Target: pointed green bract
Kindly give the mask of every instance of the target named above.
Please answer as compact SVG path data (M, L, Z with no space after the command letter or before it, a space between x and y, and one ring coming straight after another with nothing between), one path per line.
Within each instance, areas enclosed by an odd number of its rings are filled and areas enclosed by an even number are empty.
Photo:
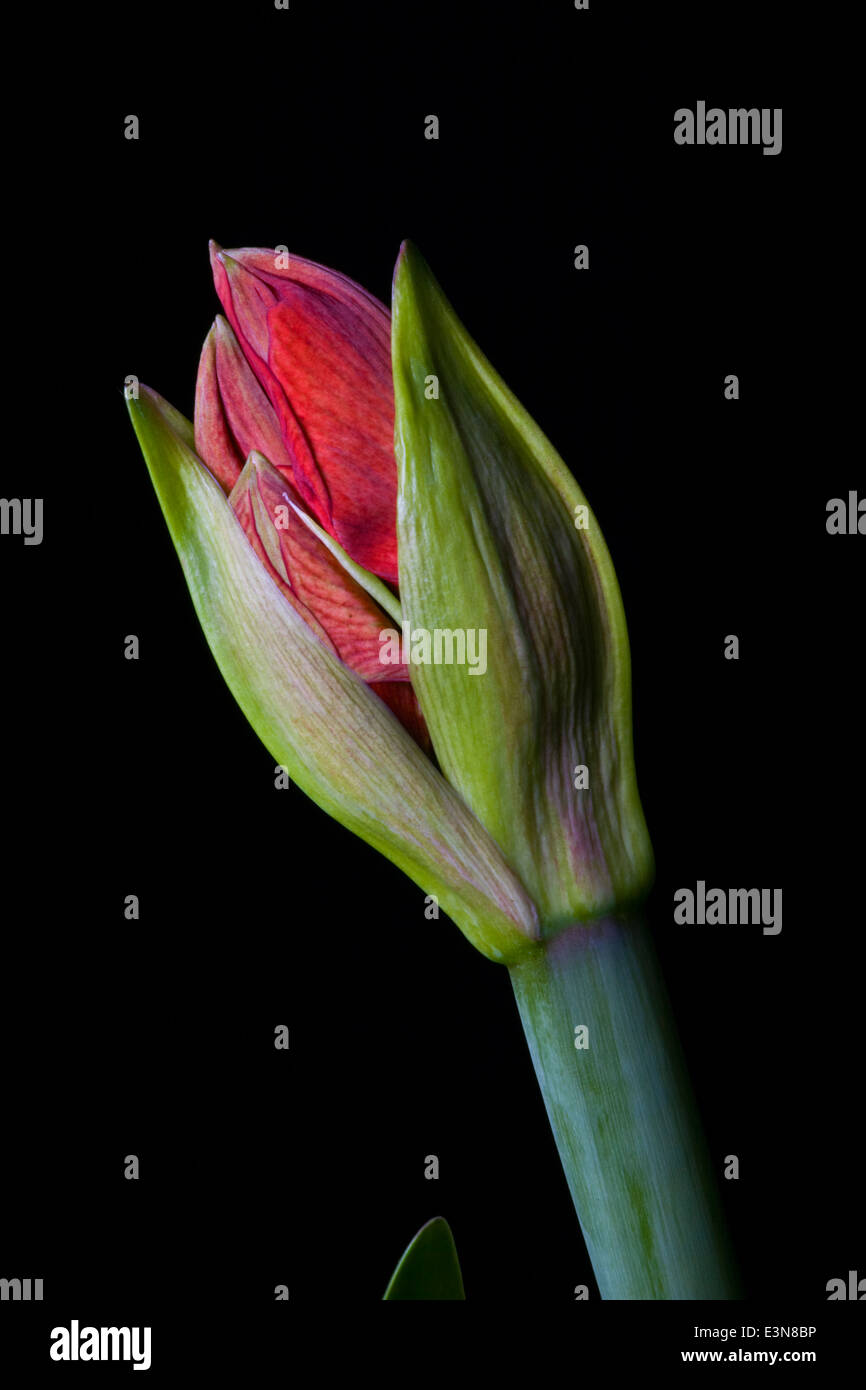
M473 675L469 664L412 664L411 676L441 767L498 843L536 901L546 933L643 897L652 880L652 853L637 791L632 749L629 646L621 598L610 556L586 499L554 450L469 337L417 250L405 244L394 275L392 340L399 477L398 540L402 613L412 629L475 632L476 651L486 631L486 672Z
M494 960L510 962L532 949L538 930L534 906L497 846L382 701L322 642L284 598L256 556L221 489L192 449L192 425L155 393L142 386L139 400L128 400L130 413L204 633L224 678L256 733L297 784L331 815L391 859L440 904L477 948ZM194 715L191 711L191 738L195 737Z
M405 1251L390 1281L383 1300L465 1300L464 1286L455 1244L449 1225L442 1217L436 1217L421 1228Z

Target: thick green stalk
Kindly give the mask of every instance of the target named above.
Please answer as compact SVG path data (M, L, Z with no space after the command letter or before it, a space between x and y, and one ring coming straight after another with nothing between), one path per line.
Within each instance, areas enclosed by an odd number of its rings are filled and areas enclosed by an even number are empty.
M509 970L544 1100L601 1294L603 1299L729 1299L741 1296L717 1190L655 951L645 926L635 919L611 918L566 929Z

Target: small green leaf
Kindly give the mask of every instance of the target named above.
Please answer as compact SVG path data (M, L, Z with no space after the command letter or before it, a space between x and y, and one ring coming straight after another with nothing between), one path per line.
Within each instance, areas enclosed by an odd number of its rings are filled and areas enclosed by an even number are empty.
M395 1270L384 1295L384 1300L466 1300L455 1242L448 1223L442 1217L436 1217L422 1227L408 1246Z

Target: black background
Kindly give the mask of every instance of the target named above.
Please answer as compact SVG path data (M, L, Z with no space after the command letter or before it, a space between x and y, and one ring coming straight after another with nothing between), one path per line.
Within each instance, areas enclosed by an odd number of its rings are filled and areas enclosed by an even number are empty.
M445 1214L458 1242L468 1299L614 1337L618 1350L689 1347L692 1323L818 1322L825 1365L850 1310L826 1303L826 1280L865 1266L857 1141L862 949L861 693L855 682L863 538L826 535L826 501L864 483L835 434L834 410L845 385L810 317L832 290L845 238L829 243L823 137L771 48L709 68L717 34L643 15L643 29L602 6L529 8L300 4L283 13L260 5L131 11L81 22L64 93L11 155L19 215L37 244L9 249L6 281L24 303L14 322L20 372L5 455L4 495L45 497L44 544L3 537L6 805L2 1276L44 1277L44 1305L1 1305L3 1347L47 1366L47 1329L70 1320L154 1325L154 1372L195 1363L204 1326L211 1358L292 1370L292 1348L329 1309L376 1333L378 1301L404 1245L429 1216ZM126 414L122 381L133 372L190 416L200 345L218 308L206 255L209 236L226 246L278 244L347 273L385 301L400 240L416 240L471 333L571 466L600 520L617 567L632 638L637 774L658 864L648 908L716 1162L738 1153L742 1176L722 1189L753 1308L691 1311L600 1305L504 971L479 956L447 920L425 921L422 893L294 789L275 791L272 760L238 711L206 648ZM672 893L703 878L709 885L783 887L783 933L674 926ZM672 113L701 99L718 106L784 107L784 150L676 147ZM290 1026L290 1052L274 1052L274 1024ZM123 920L125 894L140 895L141 921ZM124 636L139 635L141 660L123 660ZM723 660L726 634L740 635L740 661ZM575 244L589 244L590 271L573 269ZM722 398L728 372L740 376L740 401ZM440 140L424 140L426 114L440 116ZM440 1181L423 1179L428 1153L440 1156ZM140 1157L140 1181L123 1179L128 1153ZM127 113L141 121L139 142L123 139ZM583 1281L594 1302L573 1304Z

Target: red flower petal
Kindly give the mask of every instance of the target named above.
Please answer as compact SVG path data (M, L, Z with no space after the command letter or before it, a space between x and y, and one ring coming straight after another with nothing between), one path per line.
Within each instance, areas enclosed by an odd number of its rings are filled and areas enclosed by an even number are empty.
M347 277L293 255L286 270L277 272L275 252L247 248L229 253L211 247L216 287L244 354L276 411L298 491L311 511L357 562L391 583L397 581L396 510L396 466L393 450L394 407L390 357L390 317L386 308Z
M297 494L282 474L271 468L265 459L254 455L248 462L229 499L251 543L283 594L346 664L370 683L399 683L408 681L407 667L382 665L379 633L392 627L392 621L354 580L287 504L291 501L297 503Z
M217 358L217 327L215 323L205 340L200 359L196 384L194 427L196 452L226 491L230 492L240 473L245 456L240 452L225 413L218 377Z
M278 418L258 380L252 371L230 326L218 315L203 348L196 389L195 436L197 452L221 483L230 491L239 476L245 460L254 449L260 452L292 483L293 479L291 460L283 442Z

